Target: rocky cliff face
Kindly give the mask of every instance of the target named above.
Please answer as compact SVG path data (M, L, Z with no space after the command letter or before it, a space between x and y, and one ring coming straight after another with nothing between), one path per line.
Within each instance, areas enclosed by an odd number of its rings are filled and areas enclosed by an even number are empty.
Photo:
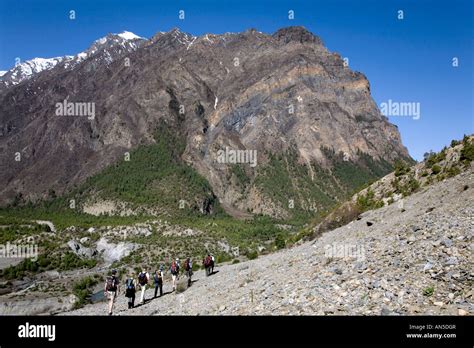
M268 35L254 30L233 34L193 36L175 29L167 33L159 33L149 40L135 39L133 47L114 44L113 38L109 38L107 47L91 48L87 56L66 69L63 62L24 81L0 90L0 178L5 184L1 190L2 203L6 203L18 195L30 199L42 198L50 188L61 194L118 160L122 160L125 152L140 145L154 143L153 135L158 123L163 122L185 140L185 148L180 159L193 167L208 180L215 194L226 209L288 217L291 202L302 211L319 209L339 200L358 185L388 172L396 159L409 159L408 152L401 142L397 128L381 115L370 95L370 86L365 76L349 69L338 54L329 52L318 37L300 27L289 27ZM57 103L89 103L94 105L94 117L78 116L57 116ZM360 174L360 181L347 179L347 172Z

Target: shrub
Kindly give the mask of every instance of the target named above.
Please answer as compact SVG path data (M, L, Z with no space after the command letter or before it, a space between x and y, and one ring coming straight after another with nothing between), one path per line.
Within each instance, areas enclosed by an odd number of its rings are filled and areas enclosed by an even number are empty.
M285 238L284 238L282 234L278 234L275 239L275 245L278 250L281 249L285 248L286 244Z
M441 171L441 167L438 165L433 165L431 169L432 169L432 174L435 175L439 174Z
M407 185L407 195L417 191L419 189L420 185L418 181L413 177L411 177L408 182Z
M426 161L427 159L433 155L435 155L435 152L431 150L429 152L425 152L423 156L424 160Z
M461 144L461 141L453 140L452 139L450 146L453 147L457 146L457 145Z
M397 160L395 163L394 172L395 170L395 176L398 177L402 175L406 174L410 172L410 167L404 162L400 160Z
M461 153L460 160L466 162L470 162L474 160L474 143L469 141L463 142L464 144L462 150L461 148Z
M200 264L197 262L193 262L192 267L192 269L194 272L197 271L202 268Z
M437 162L440 162L446 159L446 149L445 147L442 151L437 154L436 158Z
M74 305L75 308L79 308L81 307L88 302L88 299L92 292L91 288L95 285L97 284L97 280L93 277L88 277L84 278L75 284L74 283L73 290L73 294L77 296L78 299L76 301Z
M383 207L384 204L383 201L376 201L374 198L375 195L373 191L369 188L366 193L365 195L359 195L357 198L357 204L359 208L361 211L365 211L378 208Z
M222 253L222 254L217 255L216 259L216 263L221 263L226 262L231 260L231 256L230 255L226 253Z
M434 291L434 287L432 286L428 287L423 290L423 295L429 297L433 295Z
M426 158L425 156L426 165L428 168L432 168L435 164L440 162L446 159L446 148L442 148L444 149L438 153L430 152L428 157Z
M247 253L246 255L249 260L257 259L258 257L258 252L256 250L252 250L248 252Z
M447 171L447 173L446 171L448 177L452 177L457 175L460 174L461 170L456 166L454 166L450 167Z

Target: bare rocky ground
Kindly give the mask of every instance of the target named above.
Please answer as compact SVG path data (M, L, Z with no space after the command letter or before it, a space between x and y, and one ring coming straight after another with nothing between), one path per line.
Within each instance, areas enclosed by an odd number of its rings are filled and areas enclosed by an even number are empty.
M473 172L471 167L469 171L424 188L419 192L404 199L403 208L397 203L375 210L364 213L360 219L324 234L316 240L247 262L217 267L214 275L206 277L203 271L196 272L192 286L181 293L170 293L170 282L164 284L165 296L150 301L132 310L128 310L125 295L119 294L115 315L407 315L411 314L444 315L472 315L474 310L473 299L473 284L474 274L473 249L474 215ZM106 303L97 303L73 311L62 313L68 315L106 315ZM152 297L152 290L147 290L147 297Z

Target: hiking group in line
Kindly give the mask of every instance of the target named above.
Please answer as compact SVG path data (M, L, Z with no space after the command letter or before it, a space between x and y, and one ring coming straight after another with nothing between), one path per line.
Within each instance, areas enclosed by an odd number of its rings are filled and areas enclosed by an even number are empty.
M137 286L141 289L139 304L145 304L145 293L153 279L154 293L154 298L156 298L159 290L159 297L163 296L164 265L160 265L159 269L155 271L151 276L146 267L142 267L142 271L138 273L136 279L132 274L125 280L125 295L128 299L128 309L135 308L135 301ZM108 314L112 315L114 304L120 291L120 281L117 275L117 271L113 269L110 276L107 277L104 287L104 294L108 301ZM179 277L181 267L179 257L172 261L169 269L172 279L172 285L173 291L175 291ZM203 260L206 276L208 276L214 273L215 258L209 253ZM189 257L184 262L183 267L187 282L188 288L192 283L192 277L193 273L192 268L193 264Z

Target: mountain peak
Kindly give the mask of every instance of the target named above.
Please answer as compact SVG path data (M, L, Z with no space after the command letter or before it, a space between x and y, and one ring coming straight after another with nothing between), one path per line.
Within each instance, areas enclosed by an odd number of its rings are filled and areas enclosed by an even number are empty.
M126 40L145 39L133 33L128 31L124 31L121 33L116 35Z
M288 43L294 41L302 43L308 42L313 43L322 44L320 38L315 35L302 26L289 26L291 27L286 27L278 30L272 35L275 39L279 41L283 41L284 43Z
M168 32L171 33L182 33L182 32L178 27L174 27Z
M188 33L181 31L179 28L175 27L170 30L171 31L165 32L161 31L157 33L149 40L153 43L157 42L158 40L162 40L168 44L173 45L177 43L179 44L188 45L195 37Z
M121 41L146 40L146 39L128 31L123 31L123 32L116 34L118 33L110 33L103 37L98 39L93 42L93 45L98 45L100 46L105 44L111 40L113 41L119 39L119 41Z

